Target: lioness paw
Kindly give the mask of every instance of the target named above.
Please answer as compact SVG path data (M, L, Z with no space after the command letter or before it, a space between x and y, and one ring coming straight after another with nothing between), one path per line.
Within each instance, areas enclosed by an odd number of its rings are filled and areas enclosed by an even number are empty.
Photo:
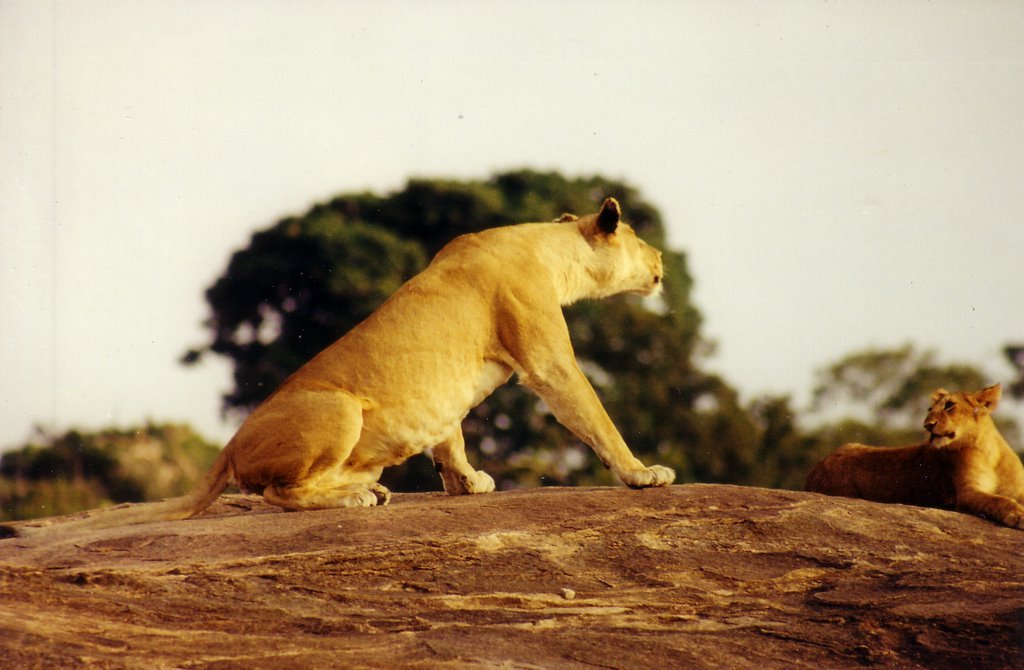
M470 470L456 474L446 470L442 476L442 480L445 492L449 495L461 495L487 493L495 491L495 483L492 477L484 471Z
M372 483L369 487L370 492L374 494L377 500L376 504L381 506L389 504L391 497L391 491L379 483Z
M659 465L655 465L641 469L627 472L618 475L624 484L632 488L641 488L663 486L670 484L675 480L675 473L672 469Z
M492 477L486 472L480 470L475 472L471 479L471 483L467 486L467 493L475 494L484 493L489 493L495 491L495 483Z

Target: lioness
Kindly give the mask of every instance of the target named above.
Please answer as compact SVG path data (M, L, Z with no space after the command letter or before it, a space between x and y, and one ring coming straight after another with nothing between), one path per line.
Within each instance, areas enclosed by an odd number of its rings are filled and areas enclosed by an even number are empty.
M663 272L660 252L640 240L621 219L619 202L608 197L598 213L578 218L568 214L551 223L519 224L462 236L445 245L426 269L405 284L373 314L294 373L250 415L224 449L205 479L186 496L148 505L113 510L72 524L92 528L190 517L208 507L230 483L285 509L300 510L387 504L391 493L377 482L383 470L429 448L448 495L493 492L494 480L468 463L460 424L469 411L514 374L548 404L557 419L591 447L602 461L629 487L665 486L674 480L674 471L659 465L647 467L632 455L577 363L561 307L581 299L603 297L625 292L652 295L660 291Z
M920 445L893 448L848 444L839 448L815 466L806 480L806 490L825 494L861 498L878 502L899 503L956 510L975 514L1014 528L1024 528L1024 466L998 431L990 415L1001 397L1001 386L995 385L974 393L950 393L944 389L937 389L931 397L932 404L923 424L930 438Z

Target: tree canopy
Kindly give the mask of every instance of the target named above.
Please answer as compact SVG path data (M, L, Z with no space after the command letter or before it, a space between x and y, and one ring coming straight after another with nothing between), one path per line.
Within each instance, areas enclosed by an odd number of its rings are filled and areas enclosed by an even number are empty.
M62 434L41 434L33 441L0 457L0 520L26 519L68 513L114 503L147 501L184 494L193 486L212 464L219 450L183 424L150 424L125 430L109 429L96 432L68 431Z
M860 406L868 414L865 418L880 429L895 428L918 422L926 413L932 391L941 387L950 387L960 390L977 390L989 385L985 375L975 366L963 363L940 364L934 351L921 351L909 344L893 349L869 349L852 353L819 372L817 386L814 391L812 410L821 411L833 403L849 408L851 404Z
M1011 385L1010 390L1013 395L1018 398L1024 398L1024 344L1009 344L1004 349L1004 353L1009 362L1015 368L1017 375L1017 379Z

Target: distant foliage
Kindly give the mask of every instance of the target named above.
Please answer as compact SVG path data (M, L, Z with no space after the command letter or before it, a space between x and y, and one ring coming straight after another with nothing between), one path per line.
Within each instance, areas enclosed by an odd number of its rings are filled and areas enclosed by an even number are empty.
M884 429L919 422L929 408L931 392L943 387L949 390L978 390L991 383L977 366L963 363L940 364L935 353L931 351L920 351L911 345L907 344L899 348L886 350L870 349L850 354L820 372L814 394L812 410L823 411L830 405L857 404L867 411L870 423Z
M116 503L154 500L183 494L204 474L218 454L220 448L207 442L186 426L170 424L149 424L141 428L129 430L106 430L94 433L68 432L61 435L42 435L35 441L0 456L0 520L26 519L63 514Z
M1017 398L1024 398L1024 344L1011 344L1004 347L1004 352L1008 360L1017 372L1017 379L1011 385L1009 389L1012 394Z

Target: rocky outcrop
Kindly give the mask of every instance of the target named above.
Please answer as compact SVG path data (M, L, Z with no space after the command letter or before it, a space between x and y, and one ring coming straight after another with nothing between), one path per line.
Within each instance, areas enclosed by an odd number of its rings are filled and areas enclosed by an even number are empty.
M688 485L638 491L622 488L542 489L453 498L437 494L397 494L389 507L297 513L283 513L249 497L225 496L206 514L195 519L85 533L56 540L13 539L0 542L0 654L4 667L253 668L835 668L873 666L916 668L1024 668L1024 533L962 514L791 492L715 485Z

